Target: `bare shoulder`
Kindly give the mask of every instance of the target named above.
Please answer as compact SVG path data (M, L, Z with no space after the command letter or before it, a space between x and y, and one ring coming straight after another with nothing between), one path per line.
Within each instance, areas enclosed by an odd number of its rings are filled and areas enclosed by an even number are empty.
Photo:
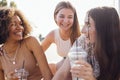
M25 41L29 42L38 40L33 36L30 36L26 38L25 37Z
M28 36L30 37L26 37L24 40L24 42L30 45L31 44L38 41L36 37L32 36Z
M28 47L30 50L33 46L34 47L38 45L40 45L39 41L37 40L38 39L33 36L30 36L26 38L25 39L24 41L25 43Z
M50 43L54 42L54 30L52 30L52 31L48 33L44 40L47 41L52 42Z
M53 38L54 36L54 30L51 31L51 33L50 31L46 37Z

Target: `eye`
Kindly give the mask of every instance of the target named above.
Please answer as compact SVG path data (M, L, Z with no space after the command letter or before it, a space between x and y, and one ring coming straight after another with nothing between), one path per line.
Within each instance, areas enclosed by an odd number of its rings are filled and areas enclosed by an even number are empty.
M89 29L91 27L89 23L88 26Z
M73 19L73 16L68 16L68 19Z
M16 24L15 23L11 23L10 26L16 26Z
M89 29L90 25L89 22L85 22L85 23Z
M22 26L23 26L23 23L22 22L18 23Z
M64 18L64 16L62 15L58 16L61 18Z

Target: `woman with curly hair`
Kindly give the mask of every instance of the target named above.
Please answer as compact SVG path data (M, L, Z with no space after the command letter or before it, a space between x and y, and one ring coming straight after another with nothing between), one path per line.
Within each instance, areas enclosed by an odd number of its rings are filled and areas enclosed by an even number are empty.
M52 76L52 74L50 70L47 62L46 57L42 49L40 44L35 37L30 36L31 27L30 25L23 15L19 10L12 8L8 8L4 7L6 8L0 8L0 43L2 46L0 48L0 80L5 80L6 77L9 80L13 80L12 74L13 76L15 69L19 69L22 68L24 62L24 67L29 73L28 79L26 80L41 80L43 77L43 80L51 80Z

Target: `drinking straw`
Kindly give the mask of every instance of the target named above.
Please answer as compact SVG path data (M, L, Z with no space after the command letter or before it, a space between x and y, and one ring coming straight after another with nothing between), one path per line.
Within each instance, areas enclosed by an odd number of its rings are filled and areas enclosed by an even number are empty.
M24 65L25 61L24 59L23 62L22 69L24 69Z
M22 75L23 75L24 66L25 60L23 60L22 69ZM22 77L21 75L21 80L22 80L23 76Z

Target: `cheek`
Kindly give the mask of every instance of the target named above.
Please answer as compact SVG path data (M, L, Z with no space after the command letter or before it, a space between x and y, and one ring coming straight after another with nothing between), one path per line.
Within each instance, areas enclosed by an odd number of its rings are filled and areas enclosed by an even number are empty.
M62 19L58 18L55 19L56 24L58 24L59 25L62 21Z
M73 26L74 21L72 18L70 21L70 22Z
M14 26L10 26L8 30L10 31L8 32L12 32L16 29L15 28Z
M91 31L90 34L90 40L93 44L95 42L95 38L96 34L95 31Z
M24 31L25 27L21 26L21 30Z

